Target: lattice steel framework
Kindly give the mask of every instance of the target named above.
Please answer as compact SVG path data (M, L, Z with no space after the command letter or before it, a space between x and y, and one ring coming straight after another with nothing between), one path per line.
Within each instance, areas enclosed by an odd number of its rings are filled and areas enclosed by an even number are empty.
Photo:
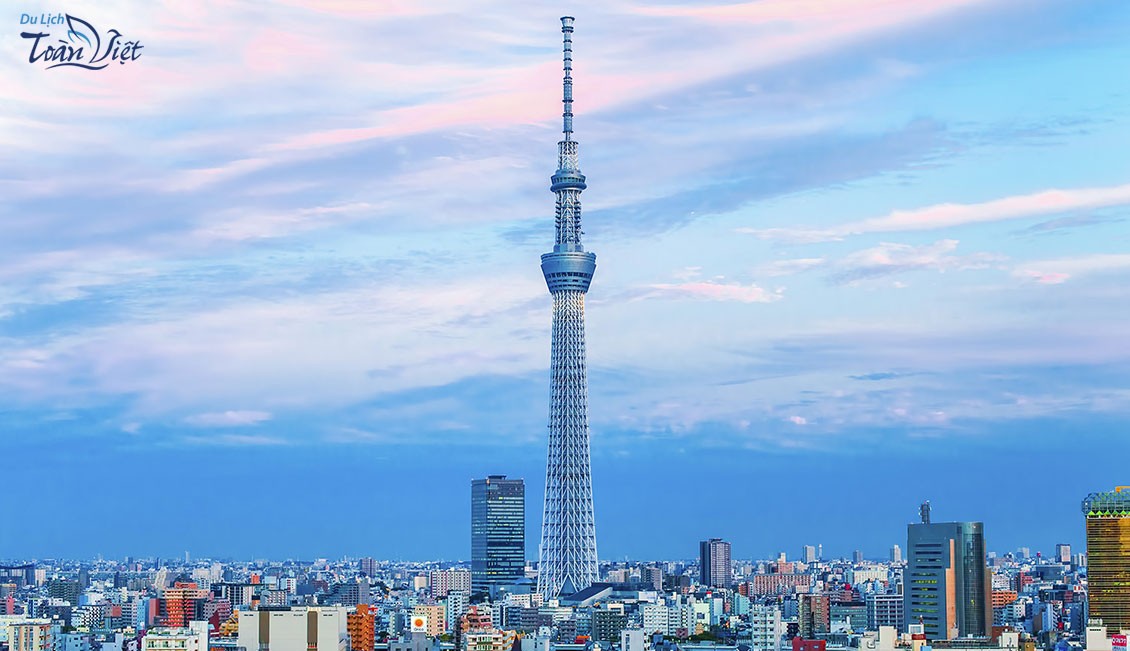
M564 139L558 143L558 168L552 179L551 189L556 195L556 236L553 251L541 256L541 267L553 300L553 318L551 356L551 396L545 497L539 558L538 590L547 600L588 588L597 580L598 569L590 465L590 441L587 416L587 387L584 324L584 298L595 270L595 253L585 252L582 243L580 194L585 188L585 177L579 171L577 142L572 139L572 87L571 70L573 17L562 17L564 51L563 118Z

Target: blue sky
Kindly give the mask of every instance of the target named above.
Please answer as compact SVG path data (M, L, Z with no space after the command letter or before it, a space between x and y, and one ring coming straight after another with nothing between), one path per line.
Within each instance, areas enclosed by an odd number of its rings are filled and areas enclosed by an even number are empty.
M88 23L144 42L141 59L95 71L29 65L19 15L80 9L30 1L0 15L0 189L0 448L8 470L0 510L44 513L33 528L0 530L0 557L174 554L297 557L352 555L465 558L470 478L495 472L528 479L529 557L536 557L547 414L550 302L537 262L552 243L552 174L560 113L559 14L575 14L576 130L589 189L584 193L586 244L599 258L587 309L594 475L601 557L691 557L699 538L730 537L736 556L768 556L819 541L831 553L883 555L928 497L938 518L984 520L991 550L1084 542L1078 503L1087 492L1130 482L1121 459L1130 451L1130 300L1130 82L1125 74L1130 4L1040 0L580 3L290 1L137 3L121 0L81 8Z

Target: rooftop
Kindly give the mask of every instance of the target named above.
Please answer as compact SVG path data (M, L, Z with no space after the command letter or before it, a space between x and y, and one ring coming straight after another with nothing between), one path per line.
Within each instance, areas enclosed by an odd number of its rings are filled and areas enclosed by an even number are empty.
M1101 517L1130 517L1130 487L1124 486L1118 486L1114 491L1090 494L1082 501L1082 511L1088 518Z

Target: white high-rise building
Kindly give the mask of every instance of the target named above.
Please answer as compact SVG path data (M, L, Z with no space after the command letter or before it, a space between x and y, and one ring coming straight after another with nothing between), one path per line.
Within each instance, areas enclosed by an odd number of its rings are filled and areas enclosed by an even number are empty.
M781 636L783 635L781 612L776 606L764 605L752 605L749 616L750 621L751 651L780 651Z
M192 621L187 628L172 628L158 627L149 629L142 641L141 651L209 651L209 638L208 623L203 621Z
M674 633L669 627L669 609L665 604L657 603L653 604L646 604L641 608L642 613L643 629L645 633L649 634L658 632L666 636Z
M469 595L468 591L449 591L446 596L445 602L445 617L448 631L454 631L460 618L467 612L469 605Z
M649 636L645 634L644 630L638 629L622 629L620 636L620 651L650 651L651 647Z

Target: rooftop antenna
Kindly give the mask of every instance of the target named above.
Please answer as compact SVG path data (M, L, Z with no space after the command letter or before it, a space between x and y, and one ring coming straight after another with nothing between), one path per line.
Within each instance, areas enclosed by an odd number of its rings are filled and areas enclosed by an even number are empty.
M923 524L930 524L931 520L931 508L929 500L925 500L920 506L920 517Z

